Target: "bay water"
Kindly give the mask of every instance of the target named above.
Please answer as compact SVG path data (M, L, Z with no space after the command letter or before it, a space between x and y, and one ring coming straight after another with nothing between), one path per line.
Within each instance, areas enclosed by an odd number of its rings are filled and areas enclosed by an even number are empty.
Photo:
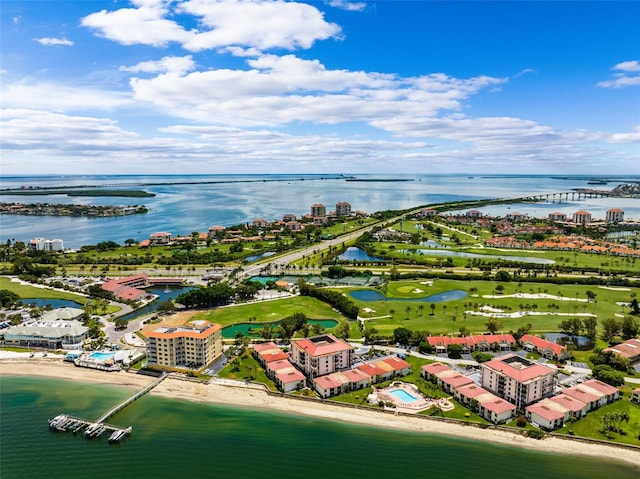
M549 479L638 478L637 468L608 459L539 452L482 442L482 430L477 430L477 439L471 440L421 433L412 433L339 423L301 416L168 399L148 394L110 419L111 423L133 427L133 434L117 445L109 444L105 438L85 441L80 434L49 432L47 420L62 412L92 419L132 393L126 388L50 379L3 376L0 380L0 475L3 479L36 478L66 479L161 478L290 478L311 477L334 478L422 478L427 477L450 478L465 476L479 479L500 477L514 479L535 477Z
M594 188L609 190L621 183L640 180L638 175L613 179L606 185L589 185L586 177L523 176L511 175L485 176L405 174L401 175L356 175L361 181L351 181L339 175L156 175L124 176L112 175L55 177L49 176L0 177L0 188L71 186L87 185L110 189L118 188L143 189L157 196L146 198L106 197L70 197L59 195L31 196L14 196L0 193L0 202L45 203L103 205L145 205L149 211L145 214L107 218L26 216L0 215L0 242L9 239L26 242L34 238L62 239L68 249L110 240L123 244L126 239L143 240L154 232L167 231L174 235L189 235L194 231L205 232L213 225L231 226L248 223L259 217L273 222L289 212L298 216L310 213L310 206L315 203L325 204L328 211L333 210L337 202L348 201L353 209L370 213L386 210L397 210L444 202L493 198L517 197L525 195L570 191L574 188ZM546 217L551 212L559 211L570 215L579 210L588 210L596 218L604 218L606 210L613 207L623 208L626 218L640 219L640 200L628 198L592 198L559 203L493 205L480 208L485 214L504 215L510 211L517 211L537 217ZM379 181L391 179L405 181Z

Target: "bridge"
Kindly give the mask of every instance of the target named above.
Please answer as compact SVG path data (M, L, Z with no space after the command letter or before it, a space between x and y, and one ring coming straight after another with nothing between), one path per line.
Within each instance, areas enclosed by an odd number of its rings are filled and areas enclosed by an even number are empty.
M565 192L544 193L511 198L506 199L509 200L536 201L549 201L553 203L557 203L568 202L570 198L573 201L591 198L600 198L616 196L617 195L609 191L577 188L571 191Z

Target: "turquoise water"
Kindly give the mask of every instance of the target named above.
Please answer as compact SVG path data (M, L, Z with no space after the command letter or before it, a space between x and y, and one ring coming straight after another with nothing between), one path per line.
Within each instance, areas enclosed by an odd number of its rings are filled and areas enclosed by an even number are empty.
M411 433L352 425L301 416L278 414L258 409L244 409L167 399L149 395L143 397L110 419L113 424L133 427L133 434L118 445L110 445L104 436L91 442L70 433L49 432L47 420L62 412L88 418L96 418L132 392L128 389L49 379L0 377L0 453L2 478L95 479L139 479L220 477L238 479L271 477L298 479L302 477L345 478L416 477L458 478L462 473L475 479L528 479L532 478L565 479L638 478L637 469L608 459L538 452L483 443L481 429L475 441L421 433Z
M273 328L277 328L279 321L266 323L239 323L222 328L222 338L234 338L237 333L241 333L245 336L259 336L259 333L265 324L270 324ZM317 319L310 319L307 321L309 325L318 324L328 330L333 328L338 325L338 321L330 319L321 320Z
M418 398L412 395L403 389L394 389L389 391L389 393L397 398L401 401L407 403L409 403L414 402L418 400Z
M97 361L103 362L107 360L113 359L115 357L115 353L101 352L95 352L89 355L91 356L89 357Z
M443 302L462 299L468 296L468 292L461 290L452 290L428 296L429 297L413 298L390 298L374 290L356 290L349 293L350 296L357 300L366 301L405 301L428 302Z

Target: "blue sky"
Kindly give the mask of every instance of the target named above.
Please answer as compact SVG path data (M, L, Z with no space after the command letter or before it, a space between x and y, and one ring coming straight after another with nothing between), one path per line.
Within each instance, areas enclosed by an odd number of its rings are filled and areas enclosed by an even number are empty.
M330 0L311 2L246 0L2 1L0 51L2 174L269 173L465 173L640 174L640 2L603 1L494 2L368 1Z

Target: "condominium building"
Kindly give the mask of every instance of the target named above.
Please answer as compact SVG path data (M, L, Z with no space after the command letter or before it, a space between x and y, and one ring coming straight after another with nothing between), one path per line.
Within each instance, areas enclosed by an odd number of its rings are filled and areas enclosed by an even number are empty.
M340 202L336 203L336 215L339 216L347 216L351 215L351 204L347 202Z
M573 222L577 224L584 224L591 223L592 221L592 216L589 212L581 210L582 211L578 211L573 214Z
M613 208L606 211L606 222L611 223L618 223L624 221L624 211L621 209L617 208Z
M526 406L545 397L552 395L555 387L555 370L514 354L509 354L481 364L481 385L486 389L514 404L519 411L523 411Z
M292 362L310 378L326 375L338 371L349 369L353 361L354 350L352 346L330 334L325 334L319 336L291 341L291 349L290 353Z
M549 220L556 221L566 221L566 214L561 212L553 212L548 215Z
M38 238L30 240L29 245L32 249L40 251L44 251L55 252L64 250L63 240L59 239L51 239Z
M312 205L311 206L311 217L325 217L326 215L326 208L324 204L314 204Z
M218 324L211 323L207 321L192 321L189 326L179 327L161 327L147 334L147 353L149 366L167 369L200 369L212 363L223 354L221 334L222 327Z

